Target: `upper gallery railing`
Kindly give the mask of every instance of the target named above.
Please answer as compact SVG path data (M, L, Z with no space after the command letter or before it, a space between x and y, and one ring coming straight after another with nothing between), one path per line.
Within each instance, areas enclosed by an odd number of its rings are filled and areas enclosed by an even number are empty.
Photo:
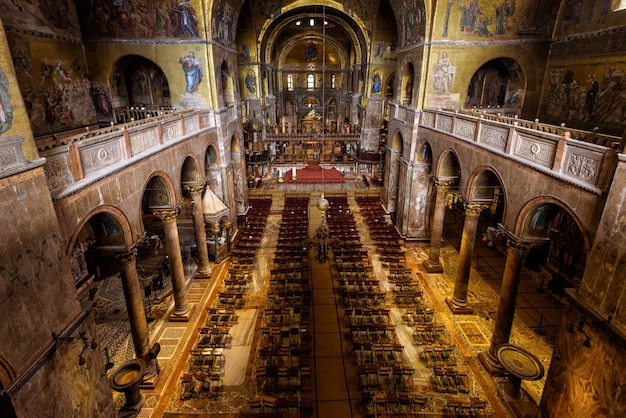
M139 159L160 151L165 147L184 139L203 130L216 127L216 113L210 110L184 110L100 129L85 128L75 133L59 135L49 139L35 139L41 156L46 158L45 170L48 186L54 199L59 199L101 178L105 177L112 172L132 163Z
M624 145L619 137L571 129L560 126L541 124L536 121L525 121L520 119L480 113L473 111L422 109L420 113L419 126L446 133L459 139L471 142L536 169L596 193L604 192L609 186L617 161L617 153L623 151Z

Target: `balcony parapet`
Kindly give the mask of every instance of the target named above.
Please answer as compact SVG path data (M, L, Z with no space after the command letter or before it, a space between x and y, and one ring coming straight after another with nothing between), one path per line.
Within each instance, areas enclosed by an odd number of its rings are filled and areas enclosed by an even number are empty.
M140 159L147 157L202 131L215 127L215 116L212 110L197 111L193 110L187 110L130 122L101 129L87 130L79 134L66 136L53 147L40 150L40 156L46 158L45 170L48 187L54 200L58 200L76 192L94 182L124 168Z
M458 139L474 143L479 146L577 186L598 194L605 192L609 187L617 162L617 153L623 151L624 145L620 137L570 129L563 126L541 124L537 121L525 121L520 119L471 111L422 109L420 113L419 126L448 134Z

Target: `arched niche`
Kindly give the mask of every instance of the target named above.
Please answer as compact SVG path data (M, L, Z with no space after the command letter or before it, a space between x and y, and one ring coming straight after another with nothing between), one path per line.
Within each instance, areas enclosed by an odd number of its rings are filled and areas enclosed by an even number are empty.
M235 83L233 75L227 62L223 61L220 68L221 81L222 93L222 98L225 105L233 104L235 101Z
M193 156L187 156L184 161L181 170L181 181L183 184L198 183L203 180L201 174L200 170L199 163Z
M389 76L389 77L385 85L385 97L389 99L392 99L395 91L396 81L396 77L395 73L394 73Z
M110 84L113 102L115 107L122 107L146 105L156 105L171 106L171 101L168 80L164 73L158 65L146 58L136 55L131 55L120 58L114 65L111 74Z
M446 206L451 209L454 208L458 201L459 187L461 176L461 167L457 154L452 150L446 150L440 155L436 170L436 178L441 181L450 181L451 183L446 196Z
M122 212L117 208L106 206L102 206L93 211L77 229L72 238L69 250L70 266L76 289L87 286L92 279L99 280L116 273L115 263L111 262L110 251L118 251L131 245L133 240L128 221Z
M554 293L561 294L566 287L578 288L582 279L591 245L590 240L580 221L574 212L561 202L550 197L539 197L534 199L526 205L520 214L518 225L522 236L532 238L549 238L549 243L529 253L525 264L533 270L543 272L548 279L547 288Z
M177 204L174 193L174 189L169 178L163 173L155 173L149 180L144 190L142 198L142 219L145 233L147 237L158 236L164 240L165 238L162 221L152 214L157 210L174 208Z
M402 81L400 94L401 98L401 103L404 105L413 106L413 88L415 80L415 69L412 62L409 61L404 64L403 68L402 77Z
M496 107L507 108L521 108L523 103L526 83L526 77L521 67L518 62L512 59L503 57L491 60L483 64L473 75L467 89L467 96L465 100L465 106L469 108L477 107L478 108Z
M490 224L495 225L501 222L504 214L505 204L504 188L500 177L490 167L479 167L470 180L470 186L466 197L471 202L485 203L486 207L481 214L488 214Z

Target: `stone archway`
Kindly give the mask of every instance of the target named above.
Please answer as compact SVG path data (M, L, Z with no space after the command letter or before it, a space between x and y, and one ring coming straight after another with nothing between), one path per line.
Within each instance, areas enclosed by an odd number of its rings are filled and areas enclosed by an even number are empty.
M473 75L467 88L467 95L465 101L465 107L470 108L492 108L521 109L523 103L526 83L526 77L521 67L515 60L503 57L491 60L482 65Z
M168 80L164 73L159 66L150 60L137 55L130 55L121 58L114 64L110 82L114 107L123 107L152 105L159 106L171 106L171 101Z

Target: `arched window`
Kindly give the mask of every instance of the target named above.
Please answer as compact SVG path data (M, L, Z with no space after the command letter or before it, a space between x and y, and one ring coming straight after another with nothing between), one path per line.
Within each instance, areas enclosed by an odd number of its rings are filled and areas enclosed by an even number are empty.
M332 90L336 88L336 74L331 74L330 86Z
M613 1L613 11L617 11L626 9L626 0L615 0L617 1Z
M292 91L293 89L293 76L292 74L288 74L287 77L287 87L288 91Z
M315 87L315 78L314 74L308 74L307 77L307 88L310 89L314 89Z

